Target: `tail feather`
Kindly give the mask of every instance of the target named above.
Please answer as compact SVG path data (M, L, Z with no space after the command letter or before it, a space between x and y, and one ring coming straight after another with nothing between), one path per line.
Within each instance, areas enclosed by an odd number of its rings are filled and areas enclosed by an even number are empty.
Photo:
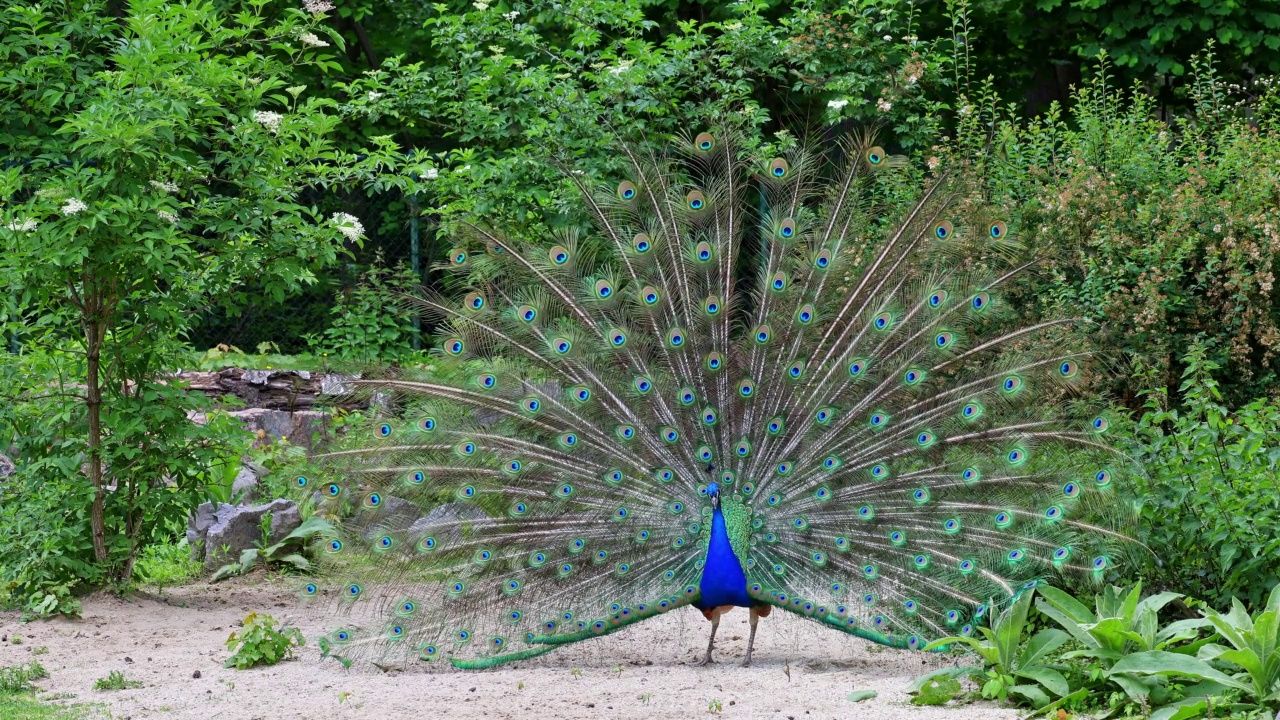
M1105 496L1112 483L1107 417L1074 398L1088 386L1084 365L1094 359L1070 319L1020 325L1000 296L1031 266L996 209L981 204L960 175L941 175L922 185L915 202L891 219L886 209L914 178L865 135L833 147L845 161L832 176L821 148L803 145L783 158L753 159L731 137L698 133L661 157L621 145L628 177L601 190L570 170L595 229L515 239L479 222L461 223L450 259L462 304L423 292L415 307L440 323L431 369L353 383L390 399L371 436L353 436L314 458L314 474L298 478L329 515L349 517L325 548L349 622L326 637L326 647L341 658L406 653L476 669L529 659L560 645L600 636L698 600L711 520L706 488L713 480L735 508L735 541L753 600L800 614L847 633L898 647L917 647L929 636L972 632L989 598L1007 598L1055 573L1105 571L1120 534L1078 518L1089 494Z

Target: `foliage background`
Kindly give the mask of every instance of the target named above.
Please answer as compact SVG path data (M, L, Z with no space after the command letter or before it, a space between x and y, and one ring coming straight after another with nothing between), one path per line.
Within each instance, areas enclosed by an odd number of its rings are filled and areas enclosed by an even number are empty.
M443 226L475 212L519 235L578 224L575 187L545 160L553 152L601 182L618 171L606 141L618 136L658 146L672 134L731 124L762 150L870 127L919 171L939 161L963 168L981 190L1015 209L1009 226L1041 251L1041 272L1019 288L1018 307L1030 317L1064 313L1089 317L1116 370L1108 390L1133 416L1117 431L1134 459L1136 536L1159 554L1138 552L1128 573L1214 601L1237 595L1257 604L1277 577L1280 515L1254 497L1275 497L1280 385L1275 211L1280 181L1280 105L1269 74L1280 68L1279 18L1269 2L1208 3L1018 0L892 2L888 0L606 0L409 2L405 0L237 0L170 4L168 22L141 21L158 6L150 0L66 3L33 0L0 13L0 144L5 155L0 237L17 284L59 248L39 245L83 219L58 215L63 198L40 198L28 178L93 172L67 161L78 128L92 118L111 131L109 104L91 102L90 88L148 109L153 147L166 132L198 138L181 83L211 81L228 116L238 117L262 144L233 158L247 189L211 188L234 206L237 192L263 199L282 232L234 248L223 241L259 221L240 213L178 230L154 221L154 211L204 211L141 186L118 192L138 218L122 248L155 260L147 244L179 234L211 256L174 251L187 270L216 255L231 280L175 293L163 284L131 286L136 302L165 300L163 323L140 347L133 387L153 394L115 398L114 445L124 455L144 449L173 458L173 466L137 468L140 489L173 474L190 480L178 490L148 491L130 560L142 547L173 542L174 526L193 502L213 496L217 469L241 458L248 441L228 426L193 430L184 422L195 401L159 378L172 367L269 357L311 368L350 361L423 362L431 334L396 311L394 291L419 280L448 290L436 268L451 245ZM75 317L37 310L45 298L9 293L0 298L0 318L10 353L1 356L0 451L18 456L22 475L1 489L0 527L0 594L37 612L70 608L74 592L117 575L85 545L84 415L39 387L75 394L86 370ZM128 32L171 64L122 61L112 50ZM346 212L363 224L363 238L352 243L324 219ZM285 142L250 119L259 112L279 114ZM15 231L44 202L45 235ZM197 25L221 46L192 49L184 44ZM135 163L136 138L117 137L116 153ZM119 85L129 71L148 82Z

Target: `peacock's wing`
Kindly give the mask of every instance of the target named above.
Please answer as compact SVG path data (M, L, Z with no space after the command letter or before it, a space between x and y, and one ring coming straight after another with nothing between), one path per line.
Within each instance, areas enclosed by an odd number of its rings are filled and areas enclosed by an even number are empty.
M352 620L325 640L342 657L409 650L427 658L448 656L463 667L488 666L594 636L697 599L708 522L707 483L718 482L754 597L880 641L905 644L961 628L990 597L1002 598L1058 567L1076 567L1103 534L1068 518L1083 485L1077 472L1106 450L1092 437L1107 421L1077 426L1063 394L1080 381L1081 353L1059 323L1012 327L1002 314L1001 292L1021 269L1002 260L1014 255L1004 223L946 178L931 184L902 218L884 219L885 202L912 191L913 176L881 170L902 163L865 141L846 142L844 169L823 179L824 156L803 150L765 162L747 160L732 145L705 133L681 143L671 157L649 157L621 147L630 177L605 193L582 188L596 231L523 241L478 224L462 228L450 259L468 283L461 306L424 296L419 305L439 320L440 340L432 371L371 383L396 409L371 438L355 438L317 459L323 470L313 478L329 506L362 505L329 544L331 561L350 578L334 591L348 601Z

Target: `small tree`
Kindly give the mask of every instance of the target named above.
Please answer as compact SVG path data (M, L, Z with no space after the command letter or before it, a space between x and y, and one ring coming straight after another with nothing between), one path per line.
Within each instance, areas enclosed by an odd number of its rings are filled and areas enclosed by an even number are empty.
M133 0L122 20L112 19L101 1L74 4L48 1L0 9L0 146L11 148L0 174L0 281L6 292L0 308L27 355L41 353L71 358L55 375L6 391L21 402L49 401L53 381L81 410L67 415L63 442L41 444L33 453L83 457L94 559L118 580L128 581L138 544L158 521L157 503L200 484L200 466L213 450L209 434L187 422L194 401L163 376L183 349L180 340L191 316L213 303L232 306L244 300L236 288L251 276L278 299L313 279L313 268L332 262L363 234L359 220L341 213L325 219L299 200L308 189L355 178L363 165L333 150L328 137L340 121L328 100L308 97L305 86L288 87L285 78L297 65L333 66L324 49L341 41L317 24L329 6L321 0L307 0L307 10L289 9L272 22L265 19L266 0L248 0L238 12L217 12L211 3Z

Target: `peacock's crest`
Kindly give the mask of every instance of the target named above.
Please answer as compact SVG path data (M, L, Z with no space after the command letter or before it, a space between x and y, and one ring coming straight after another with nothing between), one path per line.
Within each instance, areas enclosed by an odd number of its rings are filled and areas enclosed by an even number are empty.
M459 227L448 262L466 280L460 303L423 295L417 305L439 323L433 370L363 383L392 398L391 409L371 432L317 458L319 498L352 518L326 548L331 565L350 576L336 591L352 607L351 624L326 637L326 648L343 657L399 651L476 668L534 656L564 643L598 636L684 605L699 603L712 523L711 487L752 603L782 607L851 634L911 648L930 637L971 632L989 597L1004 598L1059 570L1099 571L1107 567L1109 534L1072 517L1083 498L1110 484L1105 414L1087 414L1073 397L1085 378L1088 356L1070 319L1019 325L1002 297L1028 265L1005 216L955 178L937 177L924 186L881 148L855 139L832 148L836 160L806 149L763 161L740 152L732 139L701 133L662 158L620 146L629 176L604 190L581 186L595 230L517 239L480 223ZM917 199L898 215L889 212L907 192Z

